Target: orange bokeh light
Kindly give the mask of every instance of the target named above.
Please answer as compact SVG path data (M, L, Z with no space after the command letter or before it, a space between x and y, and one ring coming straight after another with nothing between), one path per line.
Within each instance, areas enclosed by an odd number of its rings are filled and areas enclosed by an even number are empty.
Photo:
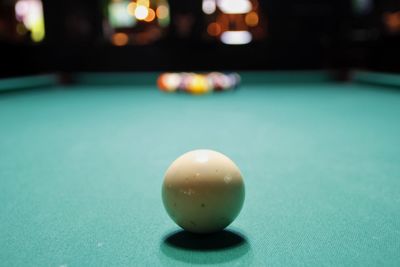
M168 7L164 6L165 5L160 5L156 10L156 14L159 19L163 19L167 17L169 12Z
M135 14L135 10L137 6L135 2L132 2L128 4L127 8L127 12L132 16L136 15Z
M123 33L116 33L112 35L112 43L117 46L123 46L127 44L129 40L129 38L127 34Z
M146 22L150 22L154 20L156 16L156 14L154 10L150 8L148 11L148 14L146 18L145 19Z
M384 21L388 30L393 33L398 32L400 32L400 11L390 13L388 12L384 14Z
M221 30L221 25L215 22L211 23L210 23L207 28L207 31L210 36L217 36L221 33L222 29Z
M253 27L257 26L259 22L259 17L256 12L252 11L254 12L247 13L245 17L245 21L248 26Z

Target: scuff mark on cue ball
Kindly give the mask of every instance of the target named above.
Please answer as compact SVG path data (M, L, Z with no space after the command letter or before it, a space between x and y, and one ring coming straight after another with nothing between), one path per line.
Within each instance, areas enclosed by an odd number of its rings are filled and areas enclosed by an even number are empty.
M182 193L186 195L190 195L189 196L196 193L195 192L193 189L189 188L186 190L181 190Z

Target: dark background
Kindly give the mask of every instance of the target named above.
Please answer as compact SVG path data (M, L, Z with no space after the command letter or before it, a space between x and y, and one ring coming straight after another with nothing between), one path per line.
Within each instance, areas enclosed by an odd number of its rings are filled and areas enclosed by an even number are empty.
M46 39L41 44L13 43L4 40L0 40L0 76L9 76L48 72L107 71L158 71L175 70L179 71L200 70L297 70L324 69L345 71L354 68L396 72L400 71L400 46L399 35L388 34L383 28L382 15L385 11L400 10L400 0L375 0L373 10L367 14L356 14L350 0L269 0L259 1L267 21L267 36L264 40L243 46L229 46L218 43L204 42L201 38L201 33L204 29L201 7L201 0L170 0L172 23L167 37L153 45L114 47L104 38L102 24L105 2L98 0L43 0L45 19ZM179 38L174 31L174 16L180 13L191 13L197 20L192 34L186 38Z

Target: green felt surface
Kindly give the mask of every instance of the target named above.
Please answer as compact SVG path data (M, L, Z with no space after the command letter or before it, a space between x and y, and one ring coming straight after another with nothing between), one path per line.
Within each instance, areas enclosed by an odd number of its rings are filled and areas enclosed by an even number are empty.
M2 266L165 266L202 265L247 266L400 266L400 93L375 86L327 83L301 84L267 84L243 85L239 91L198 97L161 93L153 86L90 86L60 87L0 94L0 261ZM181 233L168 217L161 203L161 185L164 171L176 157L185 152L197 148L211 148L229 155L241 169L246 183L246 198L243 210L228 232L216 237L199 238Z
M400 88L400 74L388 73L371 72L365 71L355 71L352 75L352 79L357 82L369 84L381 85Z
M42 75L30 76L18 77L12 78L0 79L0 92L3 91L14 90L25 89L42 88L57 85L58 81L58 79L57 75L53 74L44 74Z

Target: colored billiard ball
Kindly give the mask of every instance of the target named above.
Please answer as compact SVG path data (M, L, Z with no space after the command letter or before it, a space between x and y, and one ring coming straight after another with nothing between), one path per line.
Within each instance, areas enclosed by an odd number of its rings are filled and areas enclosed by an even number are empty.
M160 89L161 90L167 92L175 92L178 88L181 79L179 74L173 73L165 73L161 75L160 75L157 81L158 86Z
M190 82L187 87L187 91L190 93L195 94L204 94L210 92L211 87L205 75L195 74L194 74Z
M226 156L218 152L210 150L195 150L184 154L175 160L167 170L162 187L162 197L165 209L169 215L179 226L188 231L196 233L210 233L222 230L234 221L242 208L245 196L245 191L244 184L240 170L233 161Z

